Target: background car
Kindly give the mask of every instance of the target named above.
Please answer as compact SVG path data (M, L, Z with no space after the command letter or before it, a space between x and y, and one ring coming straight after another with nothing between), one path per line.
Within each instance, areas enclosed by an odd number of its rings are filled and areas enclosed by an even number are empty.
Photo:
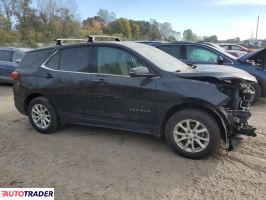
M219 64L213 67L219 67L219 65L223 65L232 66L246 71L256 77L257 83L252 85L255 92L256 90L255 101L259 98L265 98L266 96L266 59L265 61L266 50L264 49L247 54L239 58L235 58L235 57L223 51L209 45L203 43L195 42L177 42L171 43L166 44L162 43L159 44L155 43L150 45L154 46L164 51L181 60L187 64L191 65L200 64Z
M254 51L243 46L237 44L225 43L218 43L219 47L220 46L226 50L231 50L240 51L248 53L252 53L250 52Z
M25 53L26 52L30 50L31 49L21 48L5 47L1 47L3 48L0 48L0 83L12 83L11 75L13 71L17 68L18 64L22 59Z
M222 51L224 51L232 55L237 58L242 56L246 54L247 54L247 52L238 50L228 50L224 48L218 44L209 42L204 42L204 44L206 44L216 48Z

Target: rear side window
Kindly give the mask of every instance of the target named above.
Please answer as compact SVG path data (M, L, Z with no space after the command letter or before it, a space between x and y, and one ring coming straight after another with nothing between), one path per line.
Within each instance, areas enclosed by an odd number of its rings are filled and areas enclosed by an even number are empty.
M19 66L23 68L33 69L36 68L40 67L44 61L48 58L52 49L42 49L44 50L39 50L26 53L26 54L23 59Z
M14 50L12 58L12 62L21 61L23 57L23 54L15 51Z
M230 50L229 46L227 45L222 45L221 47L225 49L226 50Z
M165 45L161 46L158 47L158 48L163 51L169 54L178 59L181 59L181 46Z
M0 61L6 61L11 62L12 60L12 51L4 50L0 50Z
M68 48L60 51L60 58L59 65L59 69L65 71L84 72L88 72L90 53L91 47L76 47L74 48ZM53 61L56 62L56 60Z
M59 53L56 53L46 64L46 66L50 68L50 69L54 69L57 70L59 65Z

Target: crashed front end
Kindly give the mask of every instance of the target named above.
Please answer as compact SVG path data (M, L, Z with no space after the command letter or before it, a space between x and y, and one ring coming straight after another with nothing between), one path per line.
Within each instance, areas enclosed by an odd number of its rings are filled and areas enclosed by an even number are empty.
M256 135L255 130L257 129L248 124L248 120L251 116L250 107L254 99L255 91L251 83L240 79L234 80L228 80L220 82L217 86L219 90L229 97L220 105L220 109L224 116L226 122L227 132L226 138L224 139L229 150L233 150L238 146L239 142L242 138L240 135L251 136L255 137Z

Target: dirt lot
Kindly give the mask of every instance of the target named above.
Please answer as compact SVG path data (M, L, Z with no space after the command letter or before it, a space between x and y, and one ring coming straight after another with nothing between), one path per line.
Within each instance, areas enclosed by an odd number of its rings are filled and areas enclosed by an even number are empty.
M206 160L195 161L186 159L174 154L164 141L149 136L105 129L77 126L67 126L54 135L42 135L33 130L26 117L18 113L14 106L12 87L0 85L0 187L54 187L56 198L69 200L82 199L174 199L180 200L185 199L265 199L266 191L266 102L261 102L252 109L253 117L251 121L258 129L258 138L247 138L238 150L227 155L223 148L212 157Z

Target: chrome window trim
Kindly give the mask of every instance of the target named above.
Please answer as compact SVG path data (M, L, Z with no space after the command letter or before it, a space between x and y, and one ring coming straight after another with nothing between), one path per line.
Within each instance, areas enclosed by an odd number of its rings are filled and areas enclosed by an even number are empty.
M82 74L93 75L91 74L95 75L99 75L112 76L124 77L128 77L133 78L130 76L122 75L110 74L98 73L82 72L68 71L62 70L58 70L50 68L46 66L47 62L57 53L61 50L58 50L55 52L50 56L46 59L40 67L44 69L50 70L51 71L60 72L71 73Z

